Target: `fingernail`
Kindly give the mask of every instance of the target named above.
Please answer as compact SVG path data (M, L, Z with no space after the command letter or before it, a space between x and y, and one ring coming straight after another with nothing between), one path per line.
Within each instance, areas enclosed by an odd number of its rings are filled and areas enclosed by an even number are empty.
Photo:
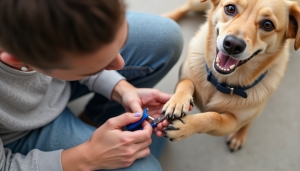
M139 112L135 112L137 113L134 113L134 117L140 117L141 116Z

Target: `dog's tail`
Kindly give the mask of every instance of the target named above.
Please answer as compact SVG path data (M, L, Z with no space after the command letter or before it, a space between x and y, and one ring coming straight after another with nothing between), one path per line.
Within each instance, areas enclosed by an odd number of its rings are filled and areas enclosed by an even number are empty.
M172 19L177 22L185 16L189 11L189 5L187 4L185 4L176 9L170 12L162 14L162 16Z

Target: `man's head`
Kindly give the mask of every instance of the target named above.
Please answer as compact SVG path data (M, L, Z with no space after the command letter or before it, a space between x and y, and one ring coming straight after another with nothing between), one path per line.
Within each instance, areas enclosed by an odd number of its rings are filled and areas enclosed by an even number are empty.
M56 69L71 69L73 60L80 59L83 63L85 58L90 58L96 54L103 55L109 54L110 50L104 50L110 45L115 44L112 49L121 48L119 44L123 45L127 35L127 24L125 20L125 8L122 0L14 0L0 0L0 45L1 49L8 52L17 59L24 63L44 71ZM106 59L111 62L118 58L111 54L111 59ZM111 64L107 63L105 67ZM100 51L108 51L100 53Z

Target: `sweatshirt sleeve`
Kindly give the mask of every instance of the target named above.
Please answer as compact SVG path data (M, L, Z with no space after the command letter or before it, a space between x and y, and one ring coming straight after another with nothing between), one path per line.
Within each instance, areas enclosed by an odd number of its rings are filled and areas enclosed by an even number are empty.
M116 84L121 80L125 79L123 76L116 71L112 70L103 70L103 71L95 75L80 80L80 83L86 85L91 91L96 92L103 95L109 99L111 99L111 94Z
M0 140L0 170L3 171L29 171L27 170L34 171L44 171L48 170L63 171L62 169L61 162L61 154L62 150L58 150L49 152L45 152L35 149L30 151L27 155L23 155L19 153L12 154L11 150L3 147L3 144L1 138Z

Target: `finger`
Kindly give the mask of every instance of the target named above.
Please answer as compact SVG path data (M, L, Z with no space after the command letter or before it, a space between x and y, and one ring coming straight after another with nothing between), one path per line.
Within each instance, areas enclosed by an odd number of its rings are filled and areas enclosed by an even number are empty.
M156 131L156 129L161 130L166 127L170 124L168 120L164 120L163 122L157 124L156 128L153 130Z
M154 127L153 130L154 133L160 130L156 127Z
M155 132L155 134L157 137L161 137L165 135L164 134L161 130L159 130Z
M154 128L153 129L153 133L158 136L159 134L160 135L159 131L160 132L162 131L160 130L156 127ZM160 137L161 136L159 136L159 137Z
M134 158L138 159L143 158L149 155L150 155L150 150L147 146L147 148L145 148L141 150L134 155Z
M189 111L190 111L194 108L193 107L191 104L189 107Z
M147 140L142 142L136 143L134 145L136 150L139 151L148 147L149 147L152 142L152 139L151 138Z
M131 102L129 105L130 110L134 113L138 112L142 113L143 111L140 104L138 102L134 101L135 102Z
M161 137L165 136L165 133L162 131L158 131L156 134L156 136L160 138Z
M158 91L154 91L157 93L156 99L157 97L157 100L163 103L165 103L170 100L170 99L172 96L173 95L169 94L156 90Z
M167 120L165 120L162 122L161 123L163 128L169 125L170 123L170 121L166 119Z
M161 130L163 129L163 127L162 123L161 123L157 124L157 125L155 129L156 131L156 129Z
M158 104L158 102L163 104L167 102L172 96L171 94L164 93L156 89L143 89L145 90L143 91L148 93L144 93L143 104L154 103L153 99L154 100L156 101L154 102ZM150 90L152 91L149 91Z
M148 121L144 121L141 126L142 126L143 130L146 131L151 137L152 131L153 133L153 128Z
M133 143L138 143L146 141L150 139L151 139L151 134L152 136L153 129L149 122L145 121L142 124L142 130L138 130L133 132L128 131L127 134L125 134L126 137L133 140Z

